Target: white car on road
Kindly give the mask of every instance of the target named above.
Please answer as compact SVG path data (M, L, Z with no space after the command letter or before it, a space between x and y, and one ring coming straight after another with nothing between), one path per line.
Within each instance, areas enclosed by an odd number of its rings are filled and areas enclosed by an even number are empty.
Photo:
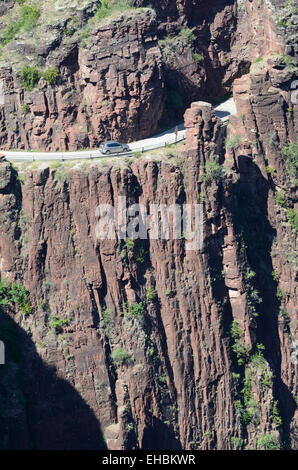
M123 144L116 142L111 142L113 141L109 142L105 142L100 145L99 149L102 154L106 155L122 153L131 152L131 150L127 144Z

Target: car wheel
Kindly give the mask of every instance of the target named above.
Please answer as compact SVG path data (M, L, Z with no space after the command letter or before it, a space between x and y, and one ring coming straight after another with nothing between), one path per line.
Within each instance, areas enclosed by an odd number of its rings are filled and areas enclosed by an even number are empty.
M106 152L106 155L109 155L111 153L108 149Z

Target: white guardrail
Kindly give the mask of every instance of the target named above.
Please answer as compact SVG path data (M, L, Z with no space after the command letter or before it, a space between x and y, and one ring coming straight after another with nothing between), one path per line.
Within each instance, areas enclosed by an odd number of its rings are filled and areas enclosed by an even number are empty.
M7 160L10 160L14 162L34 161L45 161L56 160L61 161L86 159L113 158L129 156L133 156L137 152L143 153L161 148L165 148L170 145L178 143L186 139L185 133L184 133L176 138L169 138L167 141L149 145L148 143L138 147L134 145L130 152L121 153L117 154L103 154L98 150L83 151L82 153L76 152L55 153L33 152L26 152L18 157L17 152L8 152L10 153L14 153L14 155L6 155ZM5 156L5 149L3 152Z

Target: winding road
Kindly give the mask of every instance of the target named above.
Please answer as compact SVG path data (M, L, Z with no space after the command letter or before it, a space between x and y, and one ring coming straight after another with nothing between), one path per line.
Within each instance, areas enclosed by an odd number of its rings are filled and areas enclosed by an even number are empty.
M19 162L28 161L73 160L78 159L107 158L112 158L124 156L128 156L135 152L139 151L144 152L164 147L168 144L172 144L176 142L175 127L174 127L166 131L146 139L130 143L129 145L132 151L132 152L123 154L106 156L101 154L100 150L73 151L59 152L20 151L7 151L3 150L4 156L10 161ZM233 98L231 98L215 108L214 107L215 115L225 122L229 119L230 115L236 114L236 107ZM184 123L178 125L177 143L185 139L185 132Z

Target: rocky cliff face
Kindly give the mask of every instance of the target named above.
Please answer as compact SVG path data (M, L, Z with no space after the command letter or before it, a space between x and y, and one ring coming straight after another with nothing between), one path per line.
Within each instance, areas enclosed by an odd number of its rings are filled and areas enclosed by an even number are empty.
M245 29L232 51L238 60L222 70L222 84L232 82L238 113L226 127L215 117L208 103L194 103L185 113L186 145L126 161L33 166L16 170L7 162L0 162L0 205L1 209L0 258L1 279L25 285L33 310L25 315L13 300L0 306L0 337L7 346L7 364L0 379L2 448L27 448L194 449L257 449L297 448L297 366L295 345L297 340L296 233L295 210L297 206L293 160L297 126L297 106L293 101L291 86L295 77L294 65L285 63L282 46L292 53L292 47L270 35L279 55L273 56L268 45L260 39L270 25L272 15L261 24L255 37L259 44L248 50ZM203 249L186 251L186 240L98 240L96 233L98 203L118 205L120 196L126 196L129 204L204 204ZM217 34L222 17L232 19L234 29L269 8L267 3L248 2L237 12L232 2L218 14ZM98 77L92 85L92 65L78 52L79 70L98 93ZM155 45L151 22L143 22L143 31L151 32L148 50L157 57L161 52ZM180 15L172 18L178 23L192 11L191 2L176 2ZM155 64L147 68L148 73L156 73L152 90L163 90L163 78ZM172 27L164 9L164 28ZM163 113L161 99L156 112ZM146 96L149 80L143 82ZM44 97L49 92L37 92Z

